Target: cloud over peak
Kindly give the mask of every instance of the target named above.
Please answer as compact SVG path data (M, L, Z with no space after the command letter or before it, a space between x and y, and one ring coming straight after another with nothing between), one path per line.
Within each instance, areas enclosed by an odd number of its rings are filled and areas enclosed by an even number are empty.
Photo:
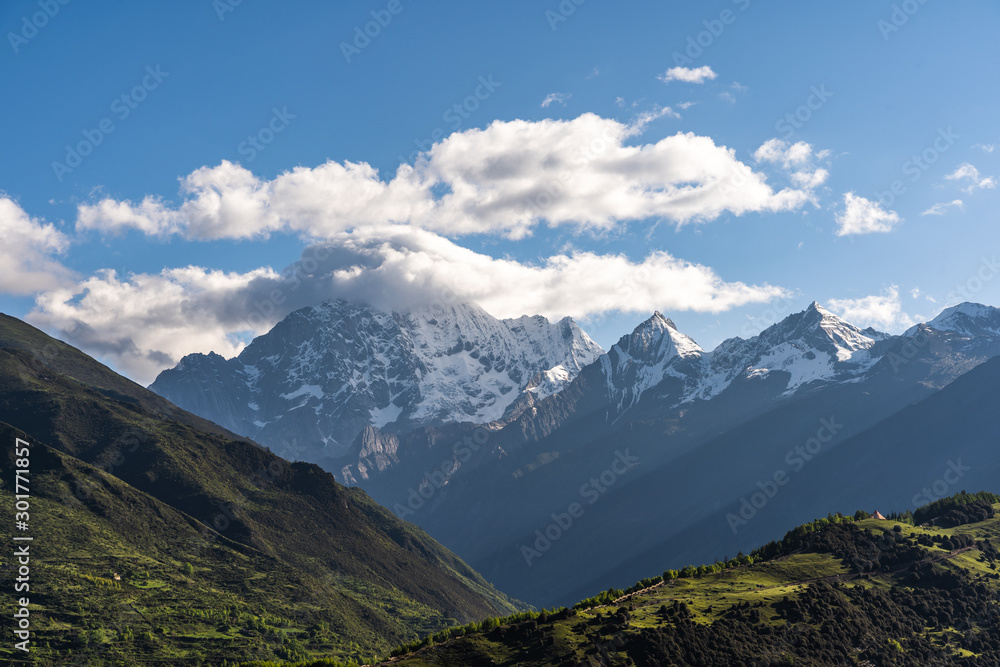
M644 313L659 309L718 313L748 303L764 302L788 294L782 287L725 281L709 267L685 261L657 249L638 262L624 255L587 252L559 253L534 264L493 257L470 250L431 232L400 225L343 232L326 242L306 248L301 259L280 274L266 267L245 273L229 273L192 266L124 277L107 270L75 285L42 295L28 318L37 325L62 332L73 343L101 354L137 381L149 383L159 371L176 363L185 354L212 350L229 357L241 351L245 338L263 333L291 311L335 298L364 302L388 310L407 310L441 301L474 302L499 318L538 313L553 319L569 316L583 318L615 311Z

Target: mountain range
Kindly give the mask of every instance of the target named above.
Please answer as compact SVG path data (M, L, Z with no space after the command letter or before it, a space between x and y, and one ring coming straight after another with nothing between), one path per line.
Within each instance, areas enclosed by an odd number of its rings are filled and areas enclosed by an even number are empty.
M959 304L897 336L853 326L816 303L748 339L732 338L707 352L658 312L603 354L570 319L552 325L539 318L499 321L473 306L456 306L444 313L381 313L367 306L334 302L297 312L253 343L235 360L197 356L164 373L150 387L185 408L256 438L289 457L315 460L345 484L360 486L399 516L421 526L503 590L537 605L565 604L601 588L639 578L651 568L699 561L747 549L823 510L802 480L834 487L849 479L860 479L855 458L834 455L907 407L923 403L1000 352L1000 310L975 304ZM934 442L913 473L927 475L948 462L949 443ZM899 501L899 490L876 484L868 498ZM228 417L241 411L267 417L251 428ZM760 508L744 504L763 490L779 489ZM905 457L908 444L892 441L884 455ZM564 518L572 505L580 505L570 527ZM949 415L935 412L935 418L949 424ZM983 415L971 414L972 425L981 424ZM994 471L982 468L984 484ZM385 421L387 405L395 418Z
M459 304L395 314L338 299L293 312L266 334L254 340L238 357L227 360L215 354L194 354L184 357L176 367L160 374L149 389L235 432L270 446L280 456L323 463L340 459L367 426L398 433L422 426L467 422L483 424L501 420L528 404L557 392L604 352L569 317L552 324L541 316L498 320L473 304Z

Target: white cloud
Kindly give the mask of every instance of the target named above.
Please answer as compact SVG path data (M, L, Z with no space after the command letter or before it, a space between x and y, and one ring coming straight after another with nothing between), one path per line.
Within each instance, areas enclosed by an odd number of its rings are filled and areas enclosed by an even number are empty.
M245 274L227 273L190 266L185 268L164 270L158 274L138 274L122 279L112 270L105 270L71 287L62 288L38 295L35 308L25 319L40 327L58 332L61 337L109 363L138 382L145 384L152 381L158 371L173 365L185 354L213 350L227 357L238 353L244 346L231 335L249 329L245 319L246 308L241 297L252 280L277 275L266 268Z
M572 97L572 94L555 92L547 95L541 104L541 108L546 108L552 104L557 103L565 106L567 101Z
M964 210L964 202L960 199L956 199L952 201L944 203L936 203L926 210L921 213L922 216L933 215L938 216L945 215L950 208L956 208L960 210Z
M73 273L53 257L64 252L69 246L69 239L53 225L31 217L14 201L8 197L0 195L0 292L15 295L28 295L57 287L71 280Z
M292 310L333 297L368 302L385 309L407 309L442 301L475 301L497 317L516 317L527 313L556 318L568 315L579 319L614 311L647 313L655 309L714 313L787 295L782 287L726 282L710 268L681 260L659 250L636 262L624 256L573 251L530 264L476 253L434 233L399 225L342 233L328 243L307 248L299 262L280 275L266 267L243 275L189 267L122 278L108 270L69 288L39 296L29 319L37 325L64 331L70 341L104 358L138 382L149 383L158 371L174 365L184 354L213 350L228 357L239 352L246 333L260 334Z
M655 104L652 110L641 112L632 123L627 126L626 135L630 137L641 135L645 130L648 124L663 117L667 117L675 119L681 119L680 114L676 112L670 107L660 107Z
M761 145L754 153L755 160L759 163L768 163L780 165L788 174L793 185L806 191L810 191L825 183L829 176L828 170L814 166L814 161L824 159L829 156L829 150L815 151L811 144L801 141L791 144L781 139L773 138Z
M356 224L379 223L395 217L408 217L416 214L412 207L430 206L428 199L415 197L412 188L416 186L404 178L386 184L379 180L377 170L366 164L328 162L313 169L300 167L282 174L272 181L262 181L239 165L224 160L218 167L201 167L181 180L182 204L175 209L156 197L148 196L139 204L105 199L95 204L85 204L78 207L77 229L82 230L96 229L113 233L132 227L148 234L167 235L181 232L190 238L203 239L266 237L271 232L285 230L321 235L327 231L338 231L350 219ZM409 173L412 169L405 165L400 170Z
M984 144L980 143L973 145L973 148L978 148L983 151L987 153L993 153L997 146L997 144Z
M961 165L952 173L944 177L948 180L956 181L962 191L971 194L977 189L992 189L996 187L996 179L992 177L983 177L977 168L970 163L966 162Z
M628 125L588 113L571 120L493 122L489 127L454 133L421 155L414 166L402 164L391 181L384 181L370 164L331 161L313 168L300 167L263 181L241 166L225 161L217 167L202 167L181 180L181 202L175 206L152 196L137 204L109 199L79 206L77 228L115 233L131 227L159 235L180 233L192 239L259 238L281 230L313 238L330 238L342 232L364 226L403 223L449 235L489 233L521 238L545 220L550 226L567 225L582 229L610 229L625 221L659 217L679 225L712 220L725 213L792 211L811 199L810 193L791 187L775 192L763 176L735 158L734 150L716 144L711 138L682 133L640 146L626 145L653 116L674 113L667 107Z
M759 162L781 163L785 168L802 167L808 165L812 161L814 154L812 146L806 142L801 141L791 144L781 139L773 138L761 145L754 153L754 158Z
M811 190L816 188L825 183L829 176L829 172L826 169L818 168L812 171L797 171L790 174L793 184L800 188L807 190Z
M895 211L888 211L882 208L880 204L848 192L844 196L845 208L835 218L838 224L837 235L842 236L848 235L889 232L902 220Z
M901 331L911 326L915 323L912 317L905 313L902 308L898 286L892 285L880 294L856 299L831 299L827 305L830 310L856 326L863 328L871 326L876 329L892 333Z
M116 234L132 229L136 229L150 236L164 236L177 233L181 230L181 218L172 212L162 200L153 196L146 196L140 203L136 204L106 198L93 205L83 205L79 207L76 227L78 231L98 229L107 233ZM223 163L221 168L229 163Z
M703 66L698 68L676 67L668 69L665 74L657 78L665 83L673 81L678 81L695 84L701 84L708 80L714 80L717 76L710 66Z

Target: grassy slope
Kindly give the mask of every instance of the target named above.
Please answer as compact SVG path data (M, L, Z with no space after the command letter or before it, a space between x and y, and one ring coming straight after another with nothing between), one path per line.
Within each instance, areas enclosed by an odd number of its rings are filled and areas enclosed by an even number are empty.
M300 655L362 656L380 653L401 642L456 623L509 612L519 607L419 529L400 521L359 490L343 488L317 466L288 463L250 442L176 408L71 348L12 318L0 317L0 466L2 507L12 507L13 439L17 431L32 440L32 513L36 559L39 642L35 664L64 664L72 653L83 664L137 664L148 656L189 661ZM121 582L108 579L113 571L123 575Z
M922 664L908 655L910 648L937 652L934 664L996 664L997 652L978 654L959 645L967 634L985 637L985 629L996 625L1000 586L997 564L975 547L954 555L938 546L921 547L922 558L938 561L922 567L927 571L922 581L913 581L908 568L891 567L881 573L860 574L832 554L806 551L720 573L662 583L616 603L573 612L561 612L544 619L509 624L487 632L475 632L380 664L413 667L436 665L612 665L650 664L648 645L670 634L690 641L701 627L710 639L724 626L730 634L740 622L760 635L761 626L773 626L770 641L757 644L747 641L738 657L759 664L835 664L810 661L810 655L788 635L815 633L813 649L830 627L825 620L814 618L799 623L788 621L787 600L807 600L817 595L854 601L845 623L865 628L868 621L862 619L864 595L851 595L870 588L894 594L907 593L943 596L945 603L932 605L923 633L877 636L865 631L858 647L847 648L856 664ZM948 589L956 586L960 589L988 586L991 604L975 608L984 618L955 618L952 624L942 624L933 616L948 604ZM903 527L903 535L966 535L1000 544L1000 515L993 519L950 529ZM892 522L867 520L855 524L877 535L893 526ZM884 605L871 614L876 620L894 613ZM674 613L674 603L685 603L683 612ZM734 653L731 664L741 664ZM827 592L827 584L840 584ZM668 664L690 664L681 660Z

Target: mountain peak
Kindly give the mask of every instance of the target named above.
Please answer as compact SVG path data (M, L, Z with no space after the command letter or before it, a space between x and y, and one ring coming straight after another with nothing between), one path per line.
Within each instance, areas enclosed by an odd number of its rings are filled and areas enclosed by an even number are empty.
M661 312L657 310L652 316L647 322L655 322L663 326L669 327L670 329L677 330L675 323L669 318L664 316Z
M647 319L641 323L633 330L632 335L641 334L644 332L661 332L670 329L677 332L676 324L669 318L663 315L663 313L657 310Z
M843 323L849 326L853 326L837 314L829 310L817 301L813 301L801 314L807 316L817 317L822 321L838 322Z
M964 302L947 308L927 324L929 328L941 331L947 331L969 336L973 336L985 334L991 336L1000 335L1000 309L981 304L969 302ZM905 335L910 335L916 331L916 326L907 331Z
M770 333L769 338L781 337L786 340L806 338L812 341L816 335L832 342L837 349L838 356L842 358L846 352L869 348L875 341L883 339L885 335L870 328L864 331L824 307L818 301L814 301L803 311L789 316L784 320L768 329L765 334Z
M569 318L554 323L539 315L500 321L472 302L450 302L439 307L419 305L404 311L390 311L362 302L332 299L292 312L267 333L254 339L235 359L226 361L220 357L197 357L162 373L150 388L176 403L283 453L295 443L305 451L295 453L296 458L316 461L343 455L365 426L399 430L446 423L489 423L502 418L539 373L546 379L543 389L534 388L536 397L556 392L604 352Z
M674 322L659 311L655 311L653 315L638 325L631 334L622 337L616 345L619 349L633 356L644 356L651 350L674 348L679 355L684 356L694 353L703 353L702 348L690 337L680 332Z
M717 393L737 376L762 377L775 370L786 371L790 375L786 387L786 394L805 384L818 380L832 380L851 368L853 372L871 365L875 358L868 352L888 335L869 329L864 331L842 319L814 301L805 310L792 314L753 337L746 340L738 338L725 341L710 354L713 380L699 396L705 398Z
M973 302L963 302L946 309L935 319L939 319L955 315L964 315L968 317L977 318L997 313L996 308Z

